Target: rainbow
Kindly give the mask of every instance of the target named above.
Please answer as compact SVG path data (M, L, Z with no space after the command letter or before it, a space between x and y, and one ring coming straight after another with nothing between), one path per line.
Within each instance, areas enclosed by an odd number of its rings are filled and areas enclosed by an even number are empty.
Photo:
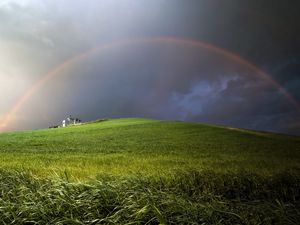
M98 46L87 51L83 53L76 55L57 66L49 71L44 75L27 90L17 101L0 122L0 130L4 131L13 120L14 116L26 102L32 96L51 79L55 78L57 76L66 68L96 52L118 47L134 45L135 44L167 43L178 45L184 45L192 47L197 48L208 50L213 53L218 54L246 67L255 72L256 75L261 77L267 81L280 91L288 100L296 108L300 111L300 104L291 94L287 92L283 86L273 79L271 75L265 72L253 63L243 58L237 54L228 50L221 48L209 43L203 41L190 39L186 39L173 37L156 37L154 38L146 38L132 39L117 41L111 43Z

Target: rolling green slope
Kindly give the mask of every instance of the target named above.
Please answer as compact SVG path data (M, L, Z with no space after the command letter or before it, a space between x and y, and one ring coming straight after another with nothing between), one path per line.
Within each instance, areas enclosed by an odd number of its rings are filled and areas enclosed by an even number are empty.
M188 170L205 171L212 171L222 173L248 171L264 174L276 173L290 169L298 171L300 167L300 138L298 137L223 127L214 126L196 123L129 118L131 119L115 119L103 121L96 121L73 127L22 132L6 133L0 135L0 164L2 168L22 169L29 170L36 174L43 175L60 174L66 172L75 179L84 179L101 174L127 175L139 173L145 175L168 175L175 172Z
M299 137L193 123L173 121L163 121L132 118L95 121L73 127L22 132L4 133L0 135L0 224L156 224L165 225L196 224L300 224L300 141Z

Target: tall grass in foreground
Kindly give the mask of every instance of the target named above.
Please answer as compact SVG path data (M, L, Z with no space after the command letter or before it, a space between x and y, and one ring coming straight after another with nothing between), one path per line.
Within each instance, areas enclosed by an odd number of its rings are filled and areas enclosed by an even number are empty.
M297 224L300 220L300 176L289 172L266 177L261 175L243 173L233 176L229 174L216 174L212 172L199 173L194 171L184 172L168 177L149 177L129 176L121 177L100 175L96 180L85 183L73 183L68 180L68 175L57 179L39 178L34 176L29 173L9 170L0 170L0 224L7 224Z

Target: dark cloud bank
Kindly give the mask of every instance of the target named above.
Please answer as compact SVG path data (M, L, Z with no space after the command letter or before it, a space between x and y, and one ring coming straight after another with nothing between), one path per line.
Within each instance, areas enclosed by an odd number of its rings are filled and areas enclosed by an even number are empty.
M16 77L14 81L25 80L15 88L2 89L2 95L11 95L10 100L3 97L1 113L5 113L24 91L50 69L71 57L99 45L125 39L169 36L202 40L237 53L265 70L289 92L296 100L300 101L300 31L299 27L300 15L297 11L298 1L289 1L289 5L281 1L169 1L165 0L147 1L126 0L126 1L54 1L25 1L21 4L12 0L0 5L0 46L8 46L25 60L16 61L17 55L9 55L6 63L0 64L0 71L10 71L10 73L1 72L1 83L8 82L8 77ZM50 81L31 98L18 112L11 129L24 129L46 127L60 122L65 115L72 114L85 120L107 117L144 117L205 122L261 130L300 134L300 113L278 89L254 71L229 58L206 49L169 43L147 43L126 45L100 50L77 62ZM22 73L11 69L19 63Z

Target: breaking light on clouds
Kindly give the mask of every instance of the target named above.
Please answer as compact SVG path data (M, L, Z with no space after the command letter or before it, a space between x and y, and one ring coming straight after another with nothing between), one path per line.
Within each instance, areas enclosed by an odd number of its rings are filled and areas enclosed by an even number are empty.
M267 5L258 7L250 0L243 3L236 0L226 3L219 1L198 0L189 2L160 0L154 1L139 0L63 1L53 0L39 1L35 0L0 1L0 121L30 88L50 71L72 58L100 46L125 40L164 37L183 38L207 42L218 48L226 49L266 69L275 81L297 101L300 99L299 54L298 32L293 21L298 21L299 16L296 12L285 9L278 1L278 6L270 10ZM41 128L57 124L67 115L71 114L84 120L89 120L104 117L149 117L161 119L175 119L214 123L247 128L299 134L300 113L274 85L251 69L237 61L209 49L180 44L160 42L133 43L126 45L117 45L111 48L103 48L73 62L37 90L16 112L6 130L17 130ZM278 25L278 12L282 15L285 31ZM272 37L265 32L265 26L274 33ZM246 15L249 20L245 21L241 15ZM265 11L262 16L261 7L265 7Z
M200 115L205 112L207 108L211 108L216 104L220 104L219 100L220 101L226 101L226 99L222 99L222 92L228 88L228 83L232 80L239 79L236 77L225 76L227 77L222 79L215 82L202 81L197 83L193 86L191 86L190 90L187 94L173 93L171 101L175 105L174 110L178 111L181 115L181 119L185 120L189 120L189 117L193 116ZM242 97L236 96L235 101L243 101Z

